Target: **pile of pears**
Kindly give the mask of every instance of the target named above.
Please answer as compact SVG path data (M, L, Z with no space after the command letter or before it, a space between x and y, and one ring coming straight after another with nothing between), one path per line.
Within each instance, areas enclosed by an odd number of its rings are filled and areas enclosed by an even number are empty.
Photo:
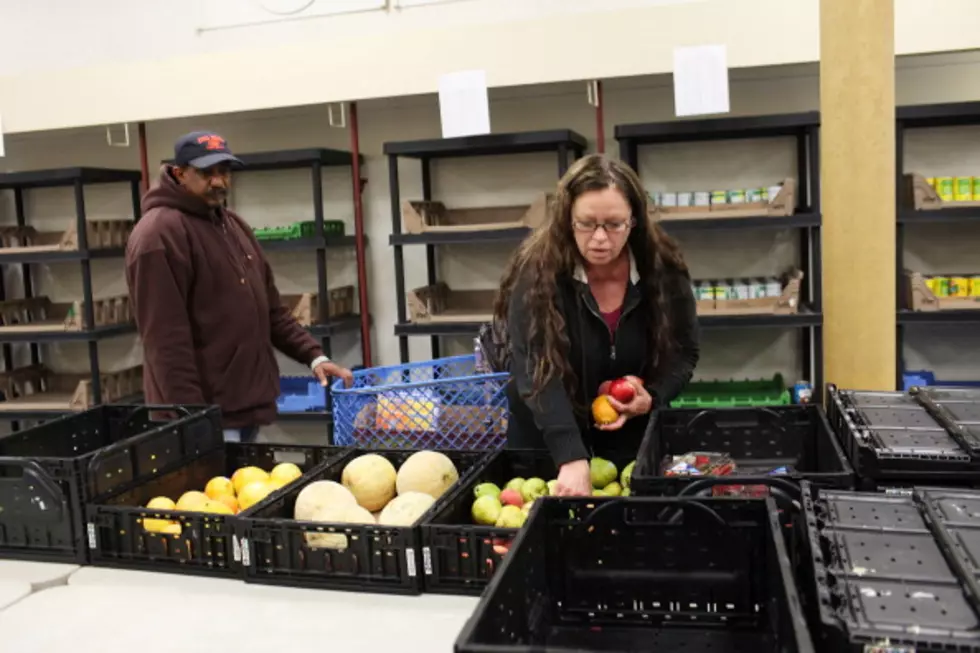
M518 528L522 527L535 500L547 496L556 496L557 479L546 481L539 477L528 478L516 477L509 480L503 488L492 482L483 482L474 487L474 499L471 509L471 515L475 524L500 528ZM620 473L615 464L608 460L597 457L590 460L590 473L593 495L601 497L629 496L632 473L636 462L630 462Z

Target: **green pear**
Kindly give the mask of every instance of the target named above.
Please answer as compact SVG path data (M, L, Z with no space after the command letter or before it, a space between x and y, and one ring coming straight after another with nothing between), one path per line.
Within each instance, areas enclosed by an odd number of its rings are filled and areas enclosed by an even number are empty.
M512 489L520 492L524 483L525 483L525 479L520 477L515 477L509 481L506 485L504 489Z
M482 496L492 496L498 499L501 492L501 490L496 484L487 482L479 484L474 488L474 494L476 499Z
M607 497L609 496L604 490L600 489L593 489L592 495L598 497Z
M620 496L625 497L631 496L631 492L630 488L624 488L621 493Z
M500 502L496 497L485 495L476 499L473 504L471 510L471 515L476 524L490 526L495 525L502 512L502 506Z
M533 500L537 498L548 494L548 488L546 483L542 478L532 477L524 482L520 490L523 499L525 503Z
M618 482L612 482L603 488L603 492L610 496L620 496L623 489Z
M547 482L548 492L550 496L557 496L557 479L552 479Z
M496 521L495 526L499 528L520 528L524 523L527 518L520 507L509 505L503 507Z
M615 465L610 461L597 457L590 460L590 467L591 483L594 488L603 488L616 480L618 475L618 471Z
M625 488L629 489L631 486L631 481L633 470L635 465L635 461L631 461L623 470L620 479L621 485Z

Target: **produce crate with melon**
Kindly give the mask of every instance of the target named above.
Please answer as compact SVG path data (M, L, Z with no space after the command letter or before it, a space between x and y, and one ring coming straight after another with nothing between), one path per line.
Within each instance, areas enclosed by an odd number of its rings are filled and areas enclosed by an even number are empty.
M197 406L179 407L104 405L83 412L51 420L39 426L10 434L0 440L0 558L85 563L87 559L85 508L88 501L123 490L181 465L221 439L220 415L216 408Z
M508 553L512 541L522 527L533 504L537 499L552 496L555 490L557 469L548 451L505 449L494 453L483 468L465 483L461 484L422 524L423 556L426 592L479 595ZM593 458L590 463L594 497L629 496L633 461Z
M438 450L358 450L351 450L344 458L320 465L295 484L241 514L244 529L240 543L247 582L318 588L417 594L421 591L421 544L418 525L461 480L465 480L482 466L488 453L482 451Z
M184 465L153 479L89 504L87 511L90 559L96 565L212 575L242 576L241 553L238 547L238 513L287 487L322 462L342 458L348 451L339 448L293 445L223 442L219 429L217 440Z

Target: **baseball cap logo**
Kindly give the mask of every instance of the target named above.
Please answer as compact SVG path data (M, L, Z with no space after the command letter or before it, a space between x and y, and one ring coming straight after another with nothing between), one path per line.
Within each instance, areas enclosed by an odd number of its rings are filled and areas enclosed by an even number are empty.
M225 139L218 135L214 134L206 134L208 135L203 135L197 138L197 143L204 146L208 151L221 151L227 148Z

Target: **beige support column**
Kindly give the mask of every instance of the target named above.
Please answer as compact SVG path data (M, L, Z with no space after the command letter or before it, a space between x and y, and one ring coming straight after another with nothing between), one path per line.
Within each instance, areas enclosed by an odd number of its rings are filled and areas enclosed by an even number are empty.
M896 377L896 230L894 5L892 0L820 0L820 47L821 171L823 226L823 291L825 380L846 389L894 389Z

